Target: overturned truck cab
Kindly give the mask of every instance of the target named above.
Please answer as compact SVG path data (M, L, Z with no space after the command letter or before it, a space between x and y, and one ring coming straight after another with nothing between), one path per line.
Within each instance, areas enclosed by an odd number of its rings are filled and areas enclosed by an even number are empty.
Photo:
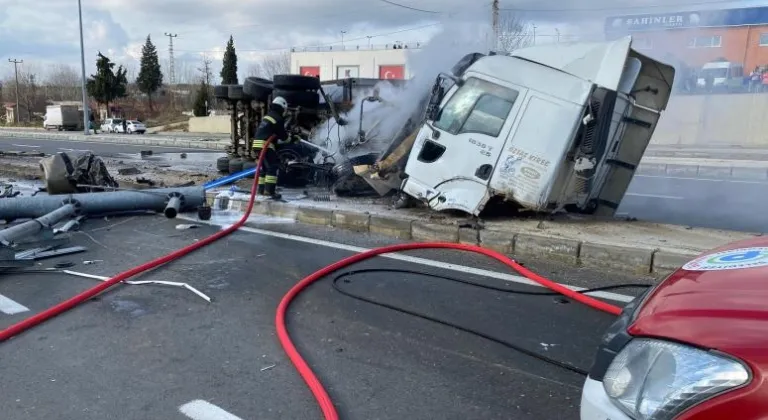
M479 216L491 198L498 197L514 202L522 209L540 212L569 211L609 216L614 214L624 195L650 140L662 112L669 101L675 68L643 55L631 48L631 37L611 42L548 45L520 49L509 55L476 56L461 74L438 76L425 120L417 135L405 167L406 178L401 185L402 191L438 210L458 210Z

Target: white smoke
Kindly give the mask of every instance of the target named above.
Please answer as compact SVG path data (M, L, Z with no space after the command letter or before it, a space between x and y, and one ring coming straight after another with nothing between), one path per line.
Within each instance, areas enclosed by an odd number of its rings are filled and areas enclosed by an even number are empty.
M465 14L460 21L447 21L442 24L442 30L421 48L408 50L406 66L413 77L405 84L398 86L386 81L379 82L374 88L355 97L355 107L344 117L349 124L339 128L333 119L318 128L312 141L335 152L340 149L340 144L357 139L360 126L360 109L362 101L377 90L382 102L364 102L362 127L369 141L347 152L349 157L372 152L382 152L402 129L408 119L423 112L421 108L422 102L428 95L438 74L442 72L449 73L454 65L467 54L477 52L488 53L492 32L486 17L468 18Z

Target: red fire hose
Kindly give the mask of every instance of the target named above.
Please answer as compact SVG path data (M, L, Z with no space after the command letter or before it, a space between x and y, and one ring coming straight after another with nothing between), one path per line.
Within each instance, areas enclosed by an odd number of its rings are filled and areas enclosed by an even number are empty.
M502 254L491 250L476 246L452 243L407 243L377 248L348 257L311 274L292 287L282 299L278 307L276 317L276 326L279 342L302 378L311 390L321 409L326 420L338 420L338 414L331 400L323 386L296 348L291 339L286 326L286 312L294 298L312 283L342 268L382 254L421 249L448 249L472 252L485 255L503 263L527 278L579 302L599 310L617 315L621 312L621 308L576 292L560 284L545 278L531 271ZM0 331L0 342L7 340L94 297L119 283L145 271L155 268L177 259L214 242L234 232L244 225L250 215L256 196L259 174L267 148L274 139L274 135L268 139L264 148L260 154L247 208L242 218L233 225L195 243L126 271L44 311Z

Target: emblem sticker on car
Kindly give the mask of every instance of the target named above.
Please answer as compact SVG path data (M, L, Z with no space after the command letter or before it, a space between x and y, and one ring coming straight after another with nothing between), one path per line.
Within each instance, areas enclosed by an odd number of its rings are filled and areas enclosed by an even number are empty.
M682 269L690 271L711 271L741 269L764 267L768 266L768 247L752 247L750 248L740 248L701 256L685 264Z

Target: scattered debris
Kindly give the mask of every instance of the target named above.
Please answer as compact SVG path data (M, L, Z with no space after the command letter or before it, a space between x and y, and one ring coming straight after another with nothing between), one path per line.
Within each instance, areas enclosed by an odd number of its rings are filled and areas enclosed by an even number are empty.
M271 364L273 365L266 366L260 369L261 372L263 372L271 369L277 366L275 365L277 364Z
M141 184L145 184L151 186L155 186L156 184L157 183L149 179L141 177L136 179L136 183Z
M126 281L121 282L130 285L150 285L150 284L185 288L186 289L194 293L211 304L212 299L195 288L186 283L185 283L151 280L147 281ZM104 281L108 281L110 277L101 276L84 273L68 270L62 270L62 272L70 275Z
M192 224L180 224L176 226L177 231L178 230L185 230L192 229L200 227L200 225Z
M195 182L194 181L190 181L185 183L174 185L170 188L188 187L194 186L195 184Z
M16 254L16 260L37 260L71 254L83 252L87 251L87 248L80 246L75 246L73 247L45 250L40 248L21 252Z
M212 209L209 205L198 206L198 218L205 221L210 220L212 216Z
M140 151L140 154L142 157L151 156L153 155L153 151L151 150L143 150L145 151Z
M40 160L40 167L43 171L46 189L49 194L67 194L79 192L90 192L90 188L79 188L78 184L116 187L120 186L109 173L103 160L99 157L90 152L86 152L73 159L63 151L56 154Z
M98 262L103 262L103 260L86 260L82 262L84 263L82 264L87 265L92 265L97 263Z
M57 269L69 268L75 266L75 263L74 263L70 261L64 261L56 264L53 266Z
M135 175L140 174L143 172L142 171L135 167L128 167L130 168L126 168L118 169L118 174L121 175Z
M185 153L181 153L180 156L181 159L185 159L187 158L187 154Z

